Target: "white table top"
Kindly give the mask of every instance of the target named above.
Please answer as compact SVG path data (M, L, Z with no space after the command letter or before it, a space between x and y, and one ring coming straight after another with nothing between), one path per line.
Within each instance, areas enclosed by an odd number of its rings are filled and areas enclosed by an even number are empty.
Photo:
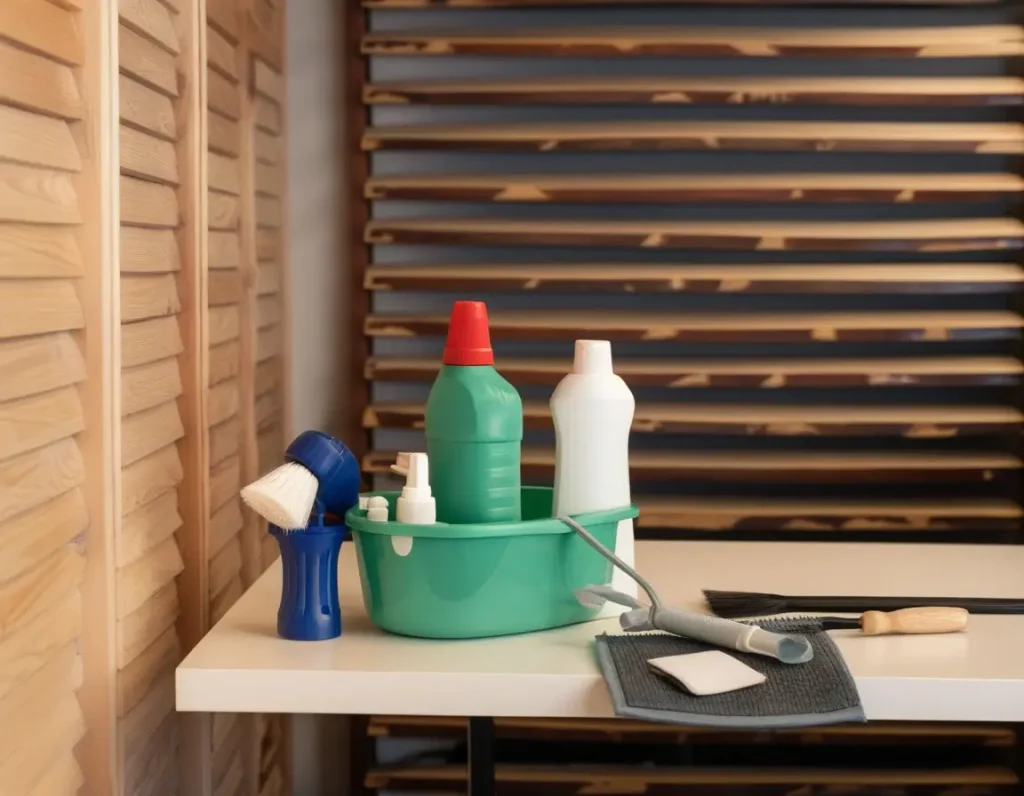
M363 608L352 543L343 545L339 576L344 635L326 642L289 642L276 637L275 626L281 579L280 562L269 569L177 668L177 707L180 711L551 717L608 717L614 714L594 658L592 640L597 633L618 631L615 618L529 635L469 641L429 641L389 635L371 626ZM815 594L925 595L1024 598L1024 547L888 544L704 542L644 542L637 544L637 568L649 578L668 606L702 611L700 588ZM853 631L833 631L857 684L870 720L1024 722L1024 616L976 616L965 633L933 636L865 637Z

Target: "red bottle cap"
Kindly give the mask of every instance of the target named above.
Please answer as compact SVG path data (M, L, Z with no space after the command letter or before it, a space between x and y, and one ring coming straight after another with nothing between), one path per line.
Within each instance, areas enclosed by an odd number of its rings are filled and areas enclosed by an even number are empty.
M494 365L494 357L490 342L486 303L478 301L458 301L453 304L442 364L467 366L478 365Z

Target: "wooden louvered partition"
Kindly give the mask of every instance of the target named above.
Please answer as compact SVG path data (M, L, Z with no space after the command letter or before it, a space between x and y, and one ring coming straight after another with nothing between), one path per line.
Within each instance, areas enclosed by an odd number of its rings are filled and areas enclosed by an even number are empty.
M275 558L278 550L261 519L240 504L239 488L281 461L284 444L284 350L280 325L272 331L279 341L272 358L261 354L264 306L275 302L277 324L283 324L283 250L278 239L269 254L263 245L268 202L273 204L279 230L284 181L281 142L284 115L283 68L283 8L263 0L244 12L234 2L207 2L208 237L209 255L208 288L209 355L207 420L209 425L210 499L208 555L209 576L208 589L210 624L217 622ZM220 713L213 717L211 736L213 794L279 794L284 784L280 746L283 730L278 719ZM273 163L267 166L266 127L274 128ZM272 426L273 440L267 440L266 430Z
M630 462L640 537L1021 542L1021 247L1019 154L1024 150L1024 84L1018 62L1024 38L1017 11L995 0L796 2L744 0L368 0L349 14L352 141L351 185L355 283L369 294L353 359L371 387L354 420L366 433L365 468L386 485L396 450L423 450L423 406L439 361L452 300L486 299L499 369L522 392L525 413L524 478L550 484L554 460L548 398L569 365L574 338L612 339L617 369L637 395ZM756 736L623 723L498 720L498 778L500 793L578 793L997 794L1020 788L1004 751L1018 742L1013 732L981 727L889 726ZM363 786L384 791L458 791L465 787L464 748L370 769ZM368 729L373 739L464 736L464 720L374 717ZM613 738L646 750L635 754L593 744Z
M0 793L12 796L60 796L79 792L131 796L279 794L286 786L283 724L257 718L176 713L174 666L270 562L263 532L242 510L237 495L242 482L280 459L281 447L257 443L257 416L273 418L282 440L287 426L286 337L281 330L272 375L257 367L259 295L275 295L277 326L284 328L287 276L280 242L272 291L258 284L256 245L267 186L255 172L256 92L268 67L277 78L276 113L284 118L283 4L266 0L119 0L3 0L0 4ZM274 220L281 228L284 156L276 160ZM277 413L256 406L270 391Z

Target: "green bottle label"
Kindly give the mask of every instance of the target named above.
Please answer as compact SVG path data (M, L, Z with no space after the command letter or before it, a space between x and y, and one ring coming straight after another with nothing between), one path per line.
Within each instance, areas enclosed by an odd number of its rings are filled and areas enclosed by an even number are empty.
M426 406L427 451L430 461L430 484L437 507L437 520L448 523L519 522L521 518L521 445L523 429L522 403L518 392L491 366L443 366L433 385Z

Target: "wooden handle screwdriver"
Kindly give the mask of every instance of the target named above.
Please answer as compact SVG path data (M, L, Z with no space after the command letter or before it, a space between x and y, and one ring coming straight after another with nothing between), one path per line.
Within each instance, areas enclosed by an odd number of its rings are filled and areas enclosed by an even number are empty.
M824 617L820 618L824 630L843 629L860 629L866 635L911 634L934 634L958 632L964 630L968 625L969 612L963 608L936 606L901 609L889 612L877 611L867 611L858 618Z

